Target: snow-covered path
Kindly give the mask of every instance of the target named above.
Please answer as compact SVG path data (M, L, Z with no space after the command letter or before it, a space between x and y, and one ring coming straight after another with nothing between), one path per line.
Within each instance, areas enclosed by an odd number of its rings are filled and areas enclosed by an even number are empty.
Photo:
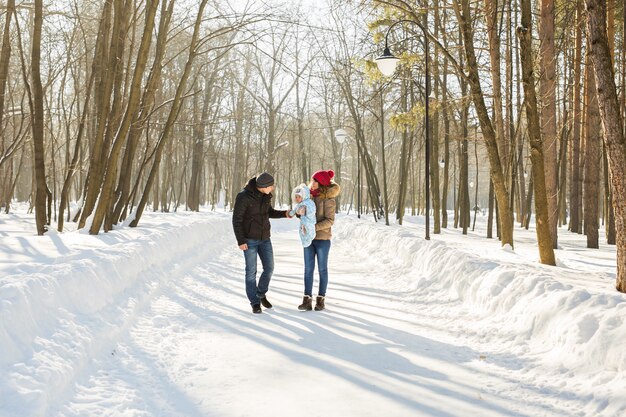
M390 227L344 215L338 216L330 259L330 280L326 312L298 312L302 294L302 250L297 234L297 221L277 220L272 225L276 268L268 296L276 307L253 316L244 293L242 255L233 241L230 212L198 213L150 213L141 228L120 227L111 233L93 236L78 232L32 237L33 224L23 223L19 216L0 218L0 348L0 417L177 417L306 416L557 417L622 417L626 411L626 296L613 291L615 250L585 251L582 236L563 234L556 268L537 264L533 231L516 231L516 251L501 248L497 241L484 239L479 232L463 237L458 230L446 230L426 243L419 218L407 218L404 226Z
M270 415L278 417L302 414L313 416L484 416L573 416L585 406L575 395L568 399L555 386L534 384L518 370L528 368L521 358L483 350L458 337L464 323L456 323L445 314L446 305L430 305L427 295L421 302L406 302L406 292L386 283L393 268L385 268L381 274L373 269L372 255L358 252L348 245L336 245L331 251L331 279L326 312L300 312L295 308L301 300L302 251L294 227L282 223L273 236L276 266L268 297L276 306L260 315L251 315L243 289L243 258L234 245L205 251L204 256L192 255L199 262L187 268L175 268L169 280L140 311L134 323L106 358L98 360L98 372L82 377L72 398L58 410L58 416L243 416Z

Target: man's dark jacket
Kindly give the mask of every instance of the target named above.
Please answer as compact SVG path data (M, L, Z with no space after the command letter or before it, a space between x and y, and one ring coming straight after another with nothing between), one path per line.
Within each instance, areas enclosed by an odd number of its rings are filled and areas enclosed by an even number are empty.
M256 180L256 176L250 180L243 190L237 194L234 205L232 222L234 231L238 245L246 244L248 239L262 240L270 238L270 223L269 218L281 218L286 217L286 211L274 209L271 204L272 194L263 194L257 189Z

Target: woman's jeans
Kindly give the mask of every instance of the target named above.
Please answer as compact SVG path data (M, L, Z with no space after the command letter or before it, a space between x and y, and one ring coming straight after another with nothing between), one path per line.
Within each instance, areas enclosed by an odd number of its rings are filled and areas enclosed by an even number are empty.
M247 239L248 250L243 251L246 265L245 272L245 281L246 293L251 305L260 304L260 298L263 298L268 290L269 285L274 268L274 261L272 244L270 239L261 240ZM260 277L257 285L256 277L257 269L257 255L261 260L263 271Z
M320 278L318 294L320 296L325 296L328 283L328 259L331 242L330 240L313 240L310 246L304 248L304 261L305 265L304 276L304 283L305 285L304 294L312 296L313 278L315 267L315 259L317 256L317 261L319 272L319 278Z

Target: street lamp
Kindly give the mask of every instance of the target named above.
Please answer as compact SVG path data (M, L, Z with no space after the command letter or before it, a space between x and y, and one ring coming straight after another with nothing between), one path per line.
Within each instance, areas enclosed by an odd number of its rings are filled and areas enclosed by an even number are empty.
M381 73L386 76L394 75L399 59L392 54L388 46L388 36L392 28L401 23L411 23L416 25L423 31L423 39L425 58L425 114L424 118L425 134L425 198L426 202L425 223L425 239L430 240L429 228L430 196L430 151L429 128L429 115L430 87L429 64L429 53L428 34L426 29L418 22L411 20L401 20L391 25L388 29L385 36L385 47L382 55L375 59L377 65Z

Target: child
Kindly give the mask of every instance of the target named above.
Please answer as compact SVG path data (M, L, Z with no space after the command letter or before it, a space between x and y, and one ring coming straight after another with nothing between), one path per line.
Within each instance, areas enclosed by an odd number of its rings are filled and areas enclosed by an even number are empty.
M300 228L299 233L303 247L308 247L315 237L316 233L315 229L316 219L316 206L314 202L310 197L310 189L304 184L300 184L299 186L295 187L292 193L292 199L295 205L288 215L293 216L296 214L300 215Z

